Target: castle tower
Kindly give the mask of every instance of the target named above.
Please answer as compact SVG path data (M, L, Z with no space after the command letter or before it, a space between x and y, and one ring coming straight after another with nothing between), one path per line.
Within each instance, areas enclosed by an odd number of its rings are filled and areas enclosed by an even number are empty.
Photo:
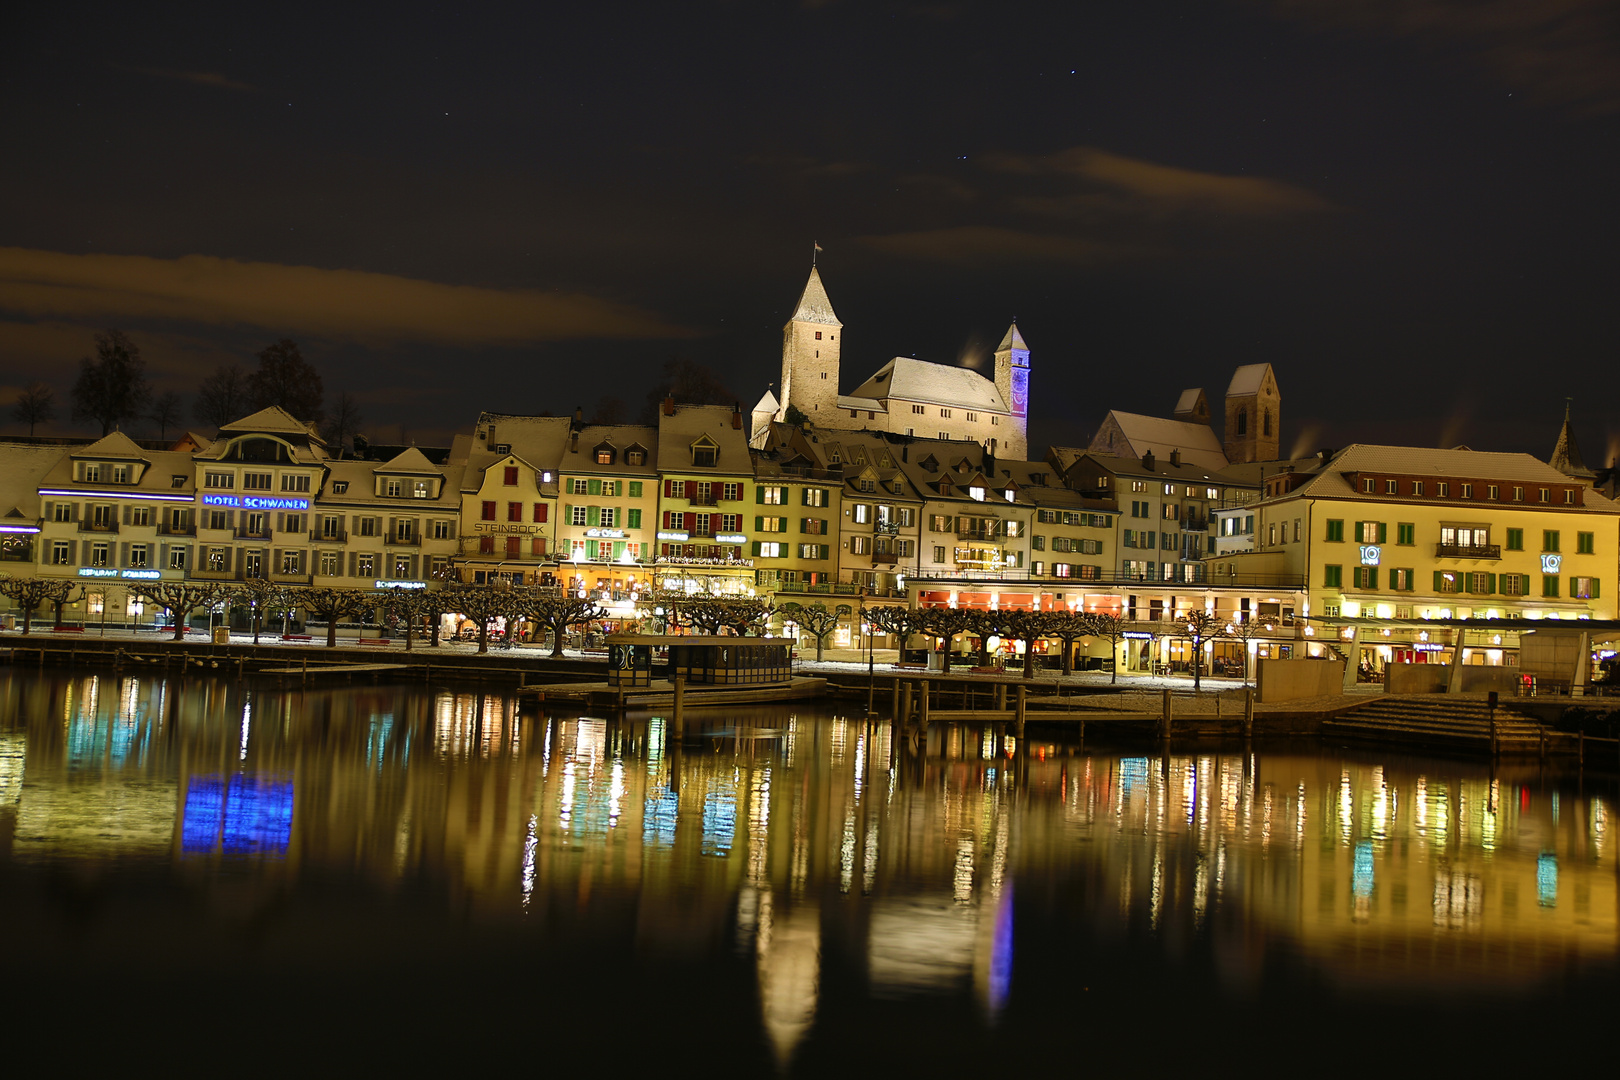
M812 423L831 424L837 411L842 323L838 321L814 264L792 317L784 326L780 401L784 419L788 406L798 407Z
M1013 460L1025 460L1027 456L1027 417L1029 386L1029 349L1014 320L995 351L995 386L1011 412L1011 429L1004 438L1002 455Z
M1279 460L1280 428L1280 396L1272 369L1268 363L1238 366L1226 394L1225 406L1224 453L1232 464Z

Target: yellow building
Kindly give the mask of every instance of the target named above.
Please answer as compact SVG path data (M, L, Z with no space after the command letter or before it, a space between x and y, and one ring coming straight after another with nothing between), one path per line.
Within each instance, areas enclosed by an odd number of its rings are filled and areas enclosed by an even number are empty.
M1620 564L1620 505L1528 454L1355 445L1332 456L1313 472L1284 472L1267 478L1265 496L1257 505L1256 552L1211 559L1211 582L1264 570L1303 581L1301 616L1313 619L1376 619L1408 624L1433 619L1614 619L1614 575ZM1358 662L1404 661L1452 639L1448 634L1396 625ZM1511 663L1514 636L1505 632L1482 642L1467 663Z
M575 429L559 466L560 510L556 527L559 574L571 590L588 592L617 619L637 619L635 604L639 595L650 588L658 509L659 485L655 462L656 427L585 425Z

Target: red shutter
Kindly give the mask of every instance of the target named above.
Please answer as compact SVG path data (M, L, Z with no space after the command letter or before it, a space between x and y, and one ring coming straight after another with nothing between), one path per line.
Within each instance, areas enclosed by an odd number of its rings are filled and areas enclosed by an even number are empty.
M684 520L684 529L689 533L695 530L695 522L696 514L692 512L687 512L682 515Z
M666 480L664 483L664 495L667 499L673 497L673 480Z
M548 519L548 514L549 504L543 503L536 503L534 506L534 515L533 520L537 523L545 523Z
M496 514L496 503L493 501L482 501L482 520L495 520Z

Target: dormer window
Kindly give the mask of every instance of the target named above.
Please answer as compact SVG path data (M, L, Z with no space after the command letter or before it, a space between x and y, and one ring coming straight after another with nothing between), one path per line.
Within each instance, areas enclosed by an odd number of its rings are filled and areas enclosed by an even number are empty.
M863 492L875 492L876 488L875 480L869 479L862 479L860 482L860 490Z
M386 481L385 494L390 497L400 497L403 493L403 481L396 479L391 479Z
M718 457L718 445L705 436L691 446L692 460L693 467L700 467L711 468L716 466Z
M1009 503L1015 502L1016 492L1012 489L1008 489L1003 492L1006 500Z
M430 498L430 487L428 481L424 480L413 481L413 498L422 499Z
M95 483L100 482L101 469L99 464L90 464L88 463L83 465L82 479L84 482Z
M981 502L985 500L986 488L977 485L968 487L968 494L970 498Z
M177 474L171 474L171 487L176 489L184 487L186 482L186 476Z
M646 458L646 454L644 450L638 449L631 449L626 452L626 464L633 466L640 466L645 464Z
M126 484L130 482L130 468L126 465L115 465L112 469L112 482L122 484Z
M346 494L349 485L347 481L334 481L332 487L333 494Z
M595 447L593 451L595 465L610 465L614 464L616 453L615 449L610 443L603 443Z

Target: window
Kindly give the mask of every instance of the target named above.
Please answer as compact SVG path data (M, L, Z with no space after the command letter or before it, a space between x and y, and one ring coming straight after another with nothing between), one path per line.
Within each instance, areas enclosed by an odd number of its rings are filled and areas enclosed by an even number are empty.
M1469 499L1473 498L1473 487L1472 483L1461 483L1461 497L1465 499Z
M645 464L646 458L646 452L641 449L632 449L626 452L626 461L627 465L636 466L641 466Z
M1385 481L1385 494L1398 494L1398 481L1391 479Z
M1529 582L1529 575L1517 574L1503 574L1498 576L1500 592L1505 595L1522 596L1528 594Z
M205 487L219 489L234 489L234 474L227 472L205 472Z
M170 547L169 554L169 569L184 571L187 567L187 560L188 548L181 546Z
M1560 550L1560 533L1556 530L1544 530L1543 535L1542 550L1546 552L1556 552Z
M762 486L757 488L757 502L766 505L781 505L785 503L787 488L780 486Z
M965 419L970 422L973 422L977 420L977 415L973 412L970 411L965 413Z
M1167 483L1162 486L1162 493L1167 496L1173 496L1175 493L1175 485Z
M723 501L740 501L741 497L741 484L737 482L726 482L721 485L722 492L721 497Z
M98 529L105 529L110 528L113 522L113 507L106 505L94 505L92 509L92 527Z
M481 502L481 520L488 521L494 521L496 518L496 502L491 500L487 500Z
M691 449L693 466L707 468L716 467L719 447L710 442L705 441L695 444Z
M503 468L503 483L507 486L516 486L519 482L519 467L510 465Z
M1577 532L1577 554L1594 554L1594 546L1595 534L1591 532Z
M574 506L570 508L570 524L574 526L583 526L587 524L588 508L584 506Z
M1508 528L1506 531L1506 536L1505 549L1512 551L1523 551L1523 528Z
M852 505L852 518L855 523L861 524L870 523L872 519L872 508L870 504L858 503Z
M1424 494L1424 485L1422 481L1412 481L1412 494L1415 496L1420 496Z
M364 578L374 578L376 571L374 553L360 553L355 556L355 566L356 576Z
M852 537L851 544L851 553L857 555L863 555L869 553L870 549L870 538L865 536L858 536Z
M523 504L520 502L508 502L506 520L510 522L521 522L523 519Z
M1360 589L1377 590L1378 567L1358 566L1353 569L1354 587Z
M293 533L302 532L304 528L304 519L302 514L287 514L284 518L282 531Z
M1363 493L1375 493L1375 479L1368 478L1363 480Z
M1442 481L1436 483L1437 492L1437 496L1442 498L1447 497L1449 489L1449 483Z
M340 559L340 552L327 550L319 553L318 575L330 577L339 575Z
M244 520L243 530L246 535L255 536L263 536L267 534L267 515L263 513L252 513L244 515Z
M1469 572L1467 578L1468 592L1475 594L1485 595L1494 592L1494 575L1484 572Z
M1435 591L1439 593L1455 593L1459 591L1459 573L1450 571L1435 571Z
M403 484L401 480L397 479L390 479L385 482L385 495L389 497L401 497L403 493Z
M104 567L108 565L109 549L109 544L105 542L98 542L91 545L90 566L95 567Z
M306 474L284 474L281 479L281 490L289 492L310 492L310 477Z
M412 556L400 554L393 558L393 576L395 580L411 578L412 574Z
M1542 578L1542 588L1541 595L1545 598L1558 598L1560 594L1559 585L1559 577L1552 575L1544 575Z
M824 560L828 559L829 545L808 543L799 545L799 558L805 560Z
M952 409L941 407L939 411L942 418L950 418L952 415Z
M754 542L755 556L765 558L778 558L785 557L788 545L780 542Z
M948 432L944 431L937 431L937 438L941 440L949 440L950 436Z
M183 475L171 475L171 488L184 488L187 478Z
M532 520L536 523L544 523L548 521L549 513L549 505L546 503L534 503L532 507Z
M369 517L356 518L356 530L358 534L363 537L373 537L377 535L378 531L378 519Z
M244 472L242 476L244 490L271 490L272 484L272 474L266 473Z
M54 503L53 521L62 522L69 522L73 520L74 504L66 503Z
M1539 497L1539 502L1544 503L1550 503L1551 499L1551 493L1549 488L1540 488L1538 493Z
M923 414L927 411L924 406L916 404L911 405L912 414Z
M349 481L334 481L332 489L334 494L344 494L348 491Z
M94 483L99 482L100 474L100 464L85 464L83 467L83 473L82 478L84 482Z
M294 575L301 573L302 557L302 552L295 550L282 551L281 573L285 574Z
M581 478L575 478L570 482L571 492L577 495L584 495L589 493L589 484L588 480Z
M151 509L147 507L135 507L130 510L130 523L133 526L148 527L151 525Z
M59 540L53 542L51 561L53 565L68 565L71 557L71 542Z
M1389 588L1393 591L1411 591L1413 587L1413 571L1409 569L1400 569L1392 568L1389 572Z
M632 498L641 498L643 495L643 483L640 481L632 481L628 483L628 495Z
M600 509L599 518L599 523L602 528L612 528L616 527L617 511L615 507L604 507Z
M1524 501L1524 490L1522 486L1513 486L1513 501L1518 502Z
M1410 546L1415 544L1415 523L1398 523L1397 528L1397 545Z
M1590 577L1571 577L1570 597L1580 599L1590 599L1597 598L1599 594L1598 579Z
M395 542L404 543L411 542L414 534L414 522L408 518L395 521Z
M130 545L129 554L129 566L133 568L146 568L148 564L148 545L138 543Z

